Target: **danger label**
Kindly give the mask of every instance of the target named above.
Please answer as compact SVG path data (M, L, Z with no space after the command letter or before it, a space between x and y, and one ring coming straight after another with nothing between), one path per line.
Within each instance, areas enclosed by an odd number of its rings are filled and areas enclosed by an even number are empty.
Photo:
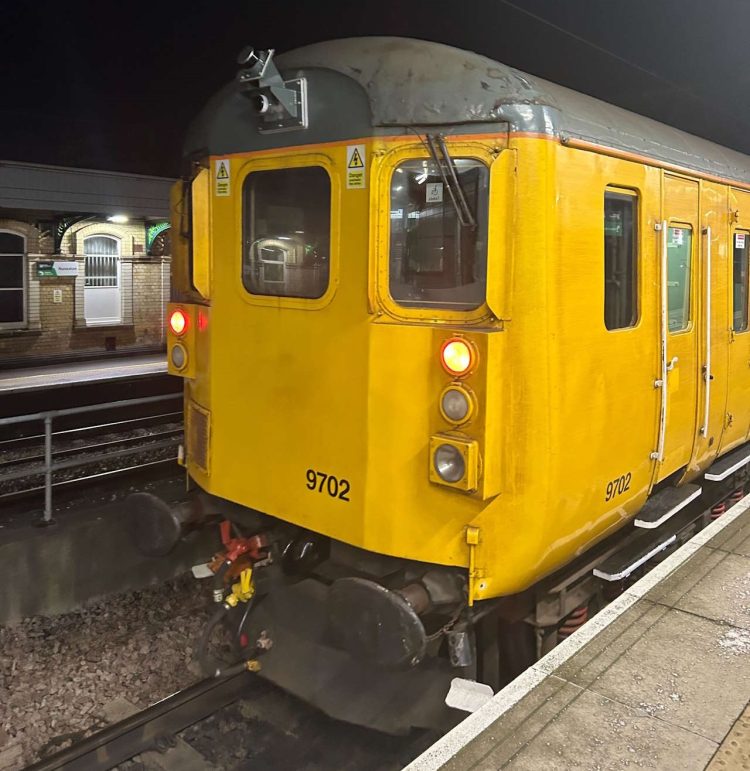
M347 160L346 164L347 170L347 188L351 189L362 188L366 187L365 145L351 145L347 147Z
M740 249L744 249L746 244L746 233L735 233L735 248Z
M230 164L228 159L219 159L215 161L215 196L229 196L231 191L230 189L231 177Z

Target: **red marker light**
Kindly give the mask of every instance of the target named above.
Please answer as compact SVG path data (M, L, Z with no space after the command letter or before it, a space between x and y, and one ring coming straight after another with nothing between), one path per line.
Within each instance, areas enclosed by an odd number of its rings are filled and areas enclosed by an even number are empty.
M197 317L197 326L199 331L203 331L207 328L208 324L208 316L199 309Z
M445 341L441 348L441 362L446 371L453 376L461 376L467 373L471 368L474 362L474 354L472 349L468 342L459 338L452 338Z
M184 333L187 327L188 320L186 315L183 311L178 309L172 312L169 318L169 324L173 333L178 336Z

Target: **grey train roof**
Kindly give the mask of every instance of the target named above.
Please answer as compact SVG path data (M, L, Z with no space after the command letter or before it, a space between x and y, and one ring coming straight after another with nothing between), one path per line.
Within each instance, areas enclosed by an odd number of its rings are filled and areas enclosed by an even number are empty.
M483 56L437 43L396 37L367 37L326 41L290 51L275 60L284 78L306 76L309 90L309 128L301 132L264 135L248 131L248 124L257 125L252 108L231 83L211 101L194 125L186 149L204 148L215 154L355 138L369 135L403 133L403 127L451 126L465 131L498 130L490 124L507 123L512 131L543 133L564 139L575 138L642 155L712 175L750 183L750 157L666 125L564 87L524 73Z

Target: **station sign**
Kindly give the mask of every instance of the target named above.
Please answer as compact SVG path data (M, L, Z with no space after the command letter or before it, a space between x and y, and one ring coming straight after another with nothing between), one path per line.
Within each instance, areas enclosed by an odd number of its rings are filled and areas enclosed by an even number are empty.
M73 277L78 276L79 271L78 262L74 261L40 261L36 263L36 273L38 278L59 277Z

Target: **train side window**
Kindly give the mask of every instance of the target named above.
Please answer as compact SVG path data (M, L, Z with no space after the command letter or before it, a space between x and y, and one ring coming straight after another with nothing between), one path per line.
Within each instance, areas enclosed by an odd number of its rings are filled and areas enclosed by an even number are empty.
M638 237L637 228L637 194L626 191L606 190L604 200L604 317L605 325L608 330L615 330L634 326L638 319L637 272Z
M738 231L733 234L733 330L737 332L747 331L748 327L748 296L749 274L750 233Z
M391 297L403 307L443 308L462 311L476 309L485 301L486 288L489 185L489 170L482 162L469 158L454 158L454 164L459 186L476 223L472 225L461 224L452 197L451 190L446 187L440 170L432 160L415 159L404 161L395 168L391 182L390 217L389 287Z
M331 182L326 169L316 166L250 172L243 183L244 235L242 274L244 286L251 294L314 299L322 297L328 288L330 265Z
M692 252L692 227L682 224L668 227L667 240L667 293L668 327L670 332L680 331L688 328L690 320L691 264Z

